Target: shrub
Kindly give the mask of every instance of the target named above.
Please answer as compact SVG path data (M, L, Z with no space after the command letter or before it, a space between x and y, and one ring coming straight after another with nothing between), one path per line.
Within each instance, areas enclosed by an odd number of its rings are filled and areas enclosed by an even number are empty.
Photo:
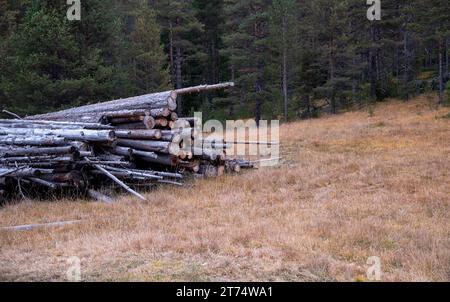
M446 87L445 92L444 105L446 106L450 106L450 81L448 81Z

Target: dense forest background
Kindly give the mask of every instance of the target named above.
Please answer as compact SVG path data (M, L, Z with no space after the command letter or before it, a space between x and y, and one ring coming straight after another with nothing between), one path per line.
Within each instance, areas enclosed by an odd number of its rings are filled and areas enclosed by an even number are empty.
M382 0L382 21L371 21L367 19L368 4L363 0L81 0L81 21L68 21L66 15L68 7L65 0L0 0L0 109L7 109L22 115L39 113L72 106L180 87L233 80L238 86L228 94L206 95L179 100L179 110L184 116L200 109L209 118L225 119L246 117L291 119L313 117L325 110L335 113L354 106L366 106L389 97L398 97L407 100L416 94L433 90L439 92L440 102L445 103L450 92L450 83L444 90L449 77L450 8L448 0Z

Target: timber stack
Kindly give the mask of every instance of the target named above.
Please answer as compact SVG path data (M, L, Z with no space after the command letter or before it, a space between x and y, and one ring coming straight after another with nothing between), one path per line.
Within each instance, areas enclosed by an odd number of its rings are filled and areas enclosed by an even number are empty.
M239 172L241 168L252 168L251 163L240 160L227 159L224 146L203 148L203 144L186 146L186 138L194 139L201 129L195 129L194 118L179 118L176 112L178 96L233 87L235 83L225 83L215 85L206 85L163 92L79 107L46 114L28 117L24 119L0 120L0 197L34 189L45 190L66 190L82 192L97 200L112 202L112 198L100 192L110 183L114 183L140 199L146 199L134 189L140 186L146 187L161 184L182 185L182 180L188 172L198 177L219 176L227 171Z

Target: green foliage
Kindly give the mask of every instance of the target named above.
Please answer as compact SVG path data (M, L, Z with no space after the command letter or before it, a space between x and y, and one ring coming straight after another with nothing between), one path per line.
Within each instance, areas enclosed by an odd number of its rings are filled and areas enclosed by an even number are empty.
M447 83L445 93L445 98L444 105L450 107L450 81L448 82ZM450 117L450 114L449 115Z
M103 1L95 0L83 3L82 22L69 22L66 17L67 7L53 1L35 0L26 7L26 14L15 31L11 33L0 47L0 52L5 53L0 62L1 73L0 84L0 99L2 106L21 114L33 114L73 106L143 93L168 88L168 73L165 68L166 60L161 44L159 28L156 23L154 14L146 7L141 4L136 17L135 28L131 27L130 39L125 39L125 26L126 12L119 13L115 8Z
M93 49L87 52L81 52L78 42L72 33L69 21L60 17L56 9L42 5L34 5L32 9L28 11L23 24L19 26L18 30L11 38L10 47L15 52L6 57L5 67L0 84L1 89L9 104L10 108L19 113L37 113L88 101L94 100L100 90L104 94L109 89L113 88L110 83L112 74L111 70L103 65L97 50Z
M133 58L132 63L131 78L136 87L133 94L143 94L152 91L159 91L168 89L170 80L168 71L164 66L167 60L160 39L160 31L157 25L154 11L147 7L141 6L136 12L134 25L134 29L131 34L131 43L130 56Z
M140 94L177 87L234 80L238 86L229 93L210 93L199 96L187 96L179 100L180 113L186 115L201 110L206 118L230 119L254 117L258 119L281 118L284 113L284 104L288 105L288 118L311 118L326 112L336 113L354 106L370 108L375 101L391 97L400 97L406 100L420 93L437 90L439 86L439 53L448 56L449 18L448 0L412 1L383 0L381 21L371 22L366 19L367 4L360 0L157 0L96 0L82 1L82 21L70 23L66 18L66 1L46 0L0 0L0 106L22 114L32 114L87 103ZM446 90L446 103L450 105L448 84Z

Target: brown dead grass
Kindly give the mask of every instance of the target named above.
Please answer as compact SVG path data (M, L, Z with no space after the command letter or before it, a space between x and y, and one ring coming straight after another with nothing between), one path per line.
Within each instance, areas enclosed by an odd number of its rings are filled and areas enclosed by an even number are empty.
M450 281L450 120L439 118L448 113L448 109L430 109L429 98L420 97L408 103L393 100L377 106L372 117L363 111L284 125L281 131L284 161L280 167L251 171L239 176L228 176L215 180L198 181L190 188L173 188L165 187L148 194L150 204L142 204L125 196L113 206L86 202L25 202L0 208L0 226L4 226L78 219L86 219L85 223L57 229L44 229L26 232L0 232L0 280L65 280L65 272L68 268L67 258L77 256L82 260L82 280L145 281L312 281L335 280L342 281L365 280L366 262L369 256L379 256L382 262L383 281Z

